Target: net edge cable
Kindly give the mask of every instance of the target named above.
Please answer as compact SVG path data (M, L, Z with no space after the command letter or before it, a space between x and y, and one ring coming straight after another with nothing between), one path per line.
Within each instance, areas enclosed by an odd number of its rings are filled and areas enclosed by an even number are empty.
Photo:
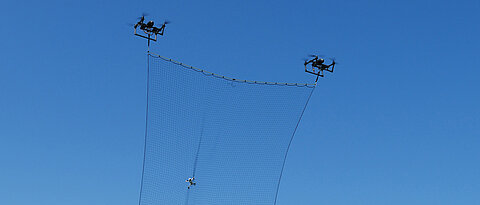
M316 87L316 83L312 84L302 83L287 83L269 82L259 81L243 80L229 77L217 74L198 68L191 66L163 56L149 52L148 55L153 57L162 59L163 60L168 61L181 66L185 68L200 72L208 76L212 76L218 78L225 79L225 80L234 82L243 83L255 84L264 85L270 85L289 86L306 87L310 88L314 88Z

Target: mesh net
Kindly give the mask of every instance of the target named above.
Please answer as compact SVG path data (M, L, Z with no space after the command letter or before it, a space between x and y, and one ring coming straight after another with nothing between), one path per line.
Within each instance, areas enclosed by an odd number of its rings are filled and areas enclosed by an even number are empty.
M292 138L307 102L314 89L314 85L300 84L282 84L236 80L213 74L158 56L149 55L149 78L147 124L144 167L140 201L140 205L163 204L173 205L178 204L186 205L201 204L210 205L219 204L274 204L286 155ZM185 181L192 177L195 184L188 188L190 183Z

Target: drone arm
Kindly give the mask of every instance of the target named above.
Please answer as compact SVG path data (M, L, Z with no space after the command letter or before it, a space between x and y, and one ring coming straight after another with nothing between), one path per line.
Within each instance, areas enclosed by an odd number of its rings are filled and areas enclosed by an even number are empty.
M335 65L334 61L332 64L328 65L328 66L326 70L333 73ZM331 70L327 69L330 68L331 67Z
M305 65L305 72L311 73L312 74L316 74L314 69L312 65L312 71L309 71L307 68L307 63L303 64Z
M162 36L163 36L165 28L165 24L163 24L159 30L158 34Z
M322 77L324 77L323 72L323 70L321 74L320 75L320 70L318 73L310 71L306 69L305 68L305 72L316 75Z
M313 59L308 61L307 61L303 64L306 65L315 61L315 59Z
M312 71L315 72L315 65L314 67L313 62L316 60L313 59L309 61L305 61L304 65L305 67L306 72L307 70L307 65L311 63L312 63Z

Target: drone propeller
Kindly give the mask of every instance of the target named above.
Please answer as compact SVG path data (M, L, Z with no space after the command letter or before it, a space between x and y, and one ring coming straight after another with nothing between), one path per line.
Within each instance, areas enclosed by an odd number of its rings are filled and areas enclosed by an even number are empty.
M318 55L310 54L307 56L311 57L315 57L320 58L318 57L322 58L326 56L324 55Z
M332 62L334 64L339 64L336 62L336 58L334 57L330 58L329 58Z
M140 21L144 21L145 20L145 16L148 16L148 14L144 12L143 12L141 17L136 18Z
M137 28L138 26L138 22L137 24L129 23L125 23L126 26L131 27Z
M165 20L164 23L164 25L169 24L172 22L168 20Z

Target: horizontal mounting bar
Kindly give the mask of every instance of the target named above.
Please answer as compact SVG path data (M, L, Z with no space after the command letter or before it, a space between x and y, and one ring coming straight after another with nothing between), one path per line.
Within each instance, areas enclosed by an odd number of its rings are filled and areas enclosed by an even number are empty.
M155 39L151 38L138 34L135 33L136 36L142 37L149 40L158 41Z

